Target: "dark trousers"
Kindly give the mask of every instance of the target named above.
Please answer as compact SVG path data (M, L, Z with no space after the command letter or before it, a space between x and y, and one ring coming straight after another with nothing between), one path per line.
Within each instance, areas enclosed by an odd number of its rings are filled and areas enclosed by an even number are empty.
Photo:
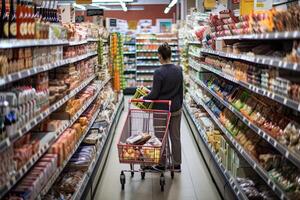
M173 164L176 165L180 165L182 161L181 156L181 139L180 141L181 133L180 129L181 125L181 122L182 110L178 110L180 111L173 112L170 119L169 126L169 136L171 144L171 148L173 159ZM158 120L159 116L159 114L154 114L154 120L155 134L158 138L162 138L163 137L163 133L159 127L161 127L164 123L160 120ZM166 164L165 153L164 151L160 164L164 165Z

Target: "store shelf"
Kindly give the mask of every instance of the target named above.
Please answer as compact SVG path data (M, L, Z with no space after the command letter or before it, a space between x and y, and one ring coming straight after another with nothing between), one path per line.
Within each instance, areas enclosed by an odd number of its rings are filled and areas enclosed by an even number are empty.
M241 112L236 109L226 101L220 97L213 91L206 86L202 81L198 80L193 77L191 77L191 79L207 91L217 99L221 103L232 112L250 128L257 134L263 138L272 146L280 152L283 156L289 160L299 168L300 168L300 156L299 156L295 153L291 151L285 146L277 142L277 140L271 136L266 132L262 129L257 126L252 122L245 117Z
M255 86L251 84L241 81L237 80L233 77L229 75L206 64L196 63L193 59L189 59L190 66L197 71L200 71L200 68L203 68L222 77L239 85L253 92L269 98L296 111L300 111L300 102L295 101L287 97L282 96L273 92L267 90L263 88Z
M294 63L283 61L283 59L272 57L265 56L261 56L255 55L256 56L251 56L244 54L239 54L227 53L219 51L215 51L210 49L201 49L201 51L202 53L214 55L227 58L241 60L250 62L258 64L267 65L276 67L284 69L296 71L300 71L300 63Z
M206 136L205 132L201 127L201 126L198 121L199 120L196 120L189 107L186 103L185 101L184 103L184 110L186 115L191 119L193 124L196 128L201 139L209 153L210 153L211 157L218 167L223 176L227 182L228 183L230 184L232 191L234 191L235 194L237 199L242 200L248 200L247 196L244 193L240 187L236 180L232 175L224 166L221 161L220 157L218 157L216 152L214 151L212 147L209 143Z
M133 55L137 53L135 52L125 52L122 54L127 55Z
M73 58L66 59L52 63L34 67L30 69L28 69L18 72L14 73L1 77L0 78L0 86L22 79L29 77L42 72L51 70L58 67L73 63L77 62L98 54L97 52L93 52L83 55Z
M140 60L159 60L159 58L157 57L138 57L135 59ZM175 62L179 61L179 59L171 59L171 61Z
M154 70L138 70L137 73L146 74L148 73L149 75L149 73L152 74L156 71Z
M48 192L51 188L54 183L68 163L69 161L80 145L89 131L97 117L100 111L100 109L99 107L95 114L92 118L89 125L88 126L75 146L75 147L69 155L68 157L63 163L56 171L55 174L53 174L51 178L47 183L46 185L39 194L38 200L42 200L43 198ZM67 127L69 127L73 125L77 120L98 96L103 87L104 86L100 87L94 96L81 108L69 122Z
M200 52L199 55L196 54L192 52L187 53L191 56L196 57L200 57Z
M151 82L153 81L153 79L148 79L140 78L136 78L136 81Z
M39 46L50 46L61 45L65 45L69 44L69 41L67 40L53 40L49 39L33 40L30 39L26 40L10 39L6 39L8 40L0 40L0 49L18 48L28 47Z
M45 143L43 147L41 147L37 154L36 154L19 170L13 175L12 176L11 180L1 189L0 190L0 198L4 197L5 194L23 177L39 159L42 155L44 155L51 146L60 136L66 129L72 125L97 97L99 93L102 89L108 82L110 78L106 80L101 84L101 85L94 96L75 114L69 122L63 124L63 125L58 131L51 134L52 133L48 133L45 137L46 138L48 134L51 136L47 138L47 142L43 142ZM75 91L72 95L70 94L72 97L76 95ZM83 86L82 89L84 88Z
M88 40L81 40L77 41L71 41L69 42L69 46L74 46L86 44L88 43Z
M116 123L120 117L121 113L121 108L123 108L124 98L122 94L121 100L116 107L115 111L111 117L111 122L108 128L104 137L98 145L97 151L96 155L94 159L91 163L87 171L83 177L76 191L71 198L71 200L81 200L84 192L88 185L89 180L91 179L94 171L97 170L96 166L99 161L102 157L103 152L105 149L106 144L108 140L108 138L113 136L114 129L116 128Z
M141 50L136 50L137 53L142 52L140 53L144 52L148 53L147 52L153 53L157 53L159 51L157 49L153 50L145 49L139 49ZM175 51L180 51L177 49L172 49L170 50L174 52Z
M84 88L88 85L89 85L91 81L93 81L96 77L94 74L93 76L84 81L80 86L76 88L67 95L65 97L49 107L49 108L42 112L36 116L34 118L21 128L13 135L9 138L9 141L2 141L0 144L0 152L4 151L6 149L11 145L17 140L25 134L42 121L52 113L82 90Z
M157 64L159 63L155 64L136 64L136 66L151 66L156 67L157 66L161 66L161 64Z
M125 69L124 72L127 73L125 72L130 73L134 73L138 70L134 69Z
M253 159L251 155L249 155L237 141L232 137L230 133L221 123L213 113L205 104L202 100L198 99L195 95L191 93L191 96L196 103L201 106L206 110L213 120L218 126L222 132L223 132L230 142L235 148L236 150L248 163L257 173L265 182L276 194L281 200L289 199L285 192L281 189L277 183L270 178L267 171L263 169L259 163Z
M198 41L191 41L187 43L190 45L201 45L202 43Z
M172 37L166 38L168 37L164 38L158 38L156 37L154 38L140 37L135 38L138 40L178 40L178 38L176 37Z
M90 42L97 42L101 40L98 38L88 38L87 41Z
M136 52L150 52L157 53L157 50L151 50L143 49L145 50L141 49L143 50L136 50Z
M136 45L136 43L132 43L128 42L130 43L125 42L123 45L128 45L132 46Z
M287 31L283 32L278 32L270 33L256 34L238 35L226 36L222 37L218 37L217 40L274 40L293 39L299 39L300 37L300 31Z
M147 43L136 43L136 45L161 45L164 43L151 43L147 42L149 43L145 42ZM170 47L171 46L176 46L179 44L175 43L168 43Z

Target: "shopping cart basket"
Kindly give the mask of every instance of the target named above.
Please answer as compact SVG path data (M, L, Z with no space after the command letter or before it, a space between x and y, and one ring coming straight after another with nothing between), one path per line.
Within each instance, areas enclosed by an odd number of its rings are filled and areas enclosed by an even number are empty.
M170 150L168 130L171 115L170 111L171 101L161 100L152 101L148 100L133 99L129 101L129 108L128 115L121 134L118 144L118 149L119 159L120 163L126 163L130 165L130 170L122 170L120 175L120 179L122 190L124 190L126 179L125 172L130 172L132 178L135 172L141 172L141 178L144 179L146 172L155 173L160 173L160 181L161 191L164 191L165 180L164 171L157 171L148 169L144 166L149 166L156 165L160 163L161 159L165 159L165 162L169 164L169 168L171 173L171 178L174 179L174 167L172 159L172 155ZM158 139L160 144L158 145L153 145L141 142L141 144L128 144L128 138L142 134L147 135L147 136L152 135L152 139ZM143 103L168 104L169 110L137 109L132 109L131 106L132 103ZM134 165L140 165L140 169L136 170ZM138 140L142 141L143 139Z

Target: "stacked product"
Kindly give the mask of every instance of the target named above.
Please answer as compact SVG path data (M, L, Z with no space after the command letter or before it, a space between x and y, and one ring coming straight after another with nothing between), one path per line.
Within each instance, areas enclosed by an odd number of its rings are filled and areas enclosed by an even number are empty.
M234 148L228 143L223 134L219 131L211 118L207 112L203 108L198 106L193 100L190 100L187 107L196 125L201 128L202 136L206 142L205 146L206 145L211 153L214 154L215 160L219 166L221 170L224 168L230 172L230 176L238 181L232 183L237 185L235 186L240 188L240 192L242 192L246 195L248 199L276 199L275 195L259 178L244 159L235 152ZM252 184L247 186L246 182Z
M62 25L58 22L57 7L56 2L40 1L37 8L37 2L18 1L14 9L14 1L2 1L1 14L5 19L10 32L7 36L1 31L0 54L0 150L1 159L0 170L0 199L43 199L56 177L60 175L69 160L86 135L101 106L102 101L95 101L100 91L108 81L107 71L105 67L99 73L102 81L95 81L95 68L98 64L97 53L97 41L99 37L99 27L90 23L80 24L71 23ZM114 106L118 102L117 98L113 105L108 106L111 113L119 112L119 107ZM29 27L36 27L31 30L25 30ZM114 118L108 123L115 123ZM6 7L11 7L8 12ZM12 31L16 30L16 36Z
M154 70L158 68L160 65L157 54L157 50L160 45L166 42L171 46L172 52L172 56L171 61L175 64L179 63L178 39L176 34L170 33L166 33L162 34L143 34L137 35L136 42L136 46L137 58L136 56L137 64L136 62L137 68L137 78L138 86L142 86L151 87L152 85L152 81Z
M114 85L114 89L117 91L119 91L124 88L124 78L123 73L124 69L123 58L123 44L122 37L120 33L113 33L111 36L111 42L110 53L111 61L110 63L111 67L110 67L113 74Z
M111 120L112 115L111 115L116 108L114 103L115 99L115 95L109 84L104 89L100 94L98 99L94 102L100 102L93 105L81 116L77 122L82 128L86 127L91 125L91 121L95 116L96 111L99 110L99 114L91 128L84 139L83 142L69 160L65 169L56 180L51 189L45 197L46 199L67 198L75 198L78 193L80 187L85 187L83 179L86 179L90 174L95 166L95 162L99 159L100 153L102 149L107 136L107 132L112 119Z
M124 37L124 44L123 48L124 54L124 76L126 80L126 87L124 91L124 93L132 93L130 89L131 88L135 88L136 86L136 50L135 41L136 39L134 34L127 33Z
M297 167L284 158L277 149L266 140L262 140L257 130L263 131L267 135L292 153L299 154L298 148L299 124L297 117L290 114L287 116L288 111L284 106L272 101L267 97L261 96L243 88L225 79L209 73L204 75L198 74L193 67L190 75L193 81L201 87L200 91L206 90L204 93L209 93L215 97L200 95L201 100L210 111L210 115L220 122L219 127L226 131L225 137L231 138L235 140L251 158L255 162L268 174L270 180L274 181L281 190L285 192L287 196L293 198L298 195L297 186L298 171ZM258 82L264 82L256 78L259 74L252 67L237 61L231 63L222 62L221 58L207 56L199 59L199 61L203 60L213 66L227 72L237 80L247 81L257 86ZM220 153L221 159L227 161L223 164L232 170L233 175L236 176L236 166L227 166L226 162L229 163L240 163L233 160L229 162L224 153ZM246 175L250 176L255 175L255 167L252 171L252 166L247 165L247 170L252 172ZM216 134L213 138L208 140L215 148L216 144ZM224 144L221 138L221 147L224 146L225 151L230 151ZM289 172L287 175L282 173L286 168ZM230 71L230 64L234 70ZM195 58L192 64L197 61ZM244 192L248 194L246 188ZM232 155L230 159L235 158ZM217 148L218 152L222 152ZM197 92L202 94L204 92Z

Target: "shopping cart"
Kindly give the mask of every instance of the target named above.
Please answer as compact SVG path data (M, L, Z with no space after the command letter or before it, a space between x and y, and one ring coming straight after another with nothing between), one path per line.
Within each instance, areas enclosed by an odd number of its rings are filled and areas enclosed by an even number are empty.
M148 100L133 99L129 101L129 108L128 115L121 134L118 144L117 143L120 163L126 163L130 165L130 170L122 170L120 176L120 182L123 190L124 190L126 179L125 172L130 172L132 178L135 172L141 173L141 180L145 179L145 173L160 173L160 181L161 191L164 191L165 180L164 171L151 170L150 166L157 165L161 162L161 159L165 159L165 163L170 167L166 168L171 172L171 178L174 179L174 166L169 144L168 129L171 115L170 111L171 101L161 100L152 101ZM142 133L148 135L152 135L152 140L154 134L159 141L160 145L151 145L142 143L140 144L129 144L125 141L132 136L135 136ZM131 108L132 103L143 103L168 104L168 110L141 109L135 108ZM140 165L140 169L135 169L134 165Z

